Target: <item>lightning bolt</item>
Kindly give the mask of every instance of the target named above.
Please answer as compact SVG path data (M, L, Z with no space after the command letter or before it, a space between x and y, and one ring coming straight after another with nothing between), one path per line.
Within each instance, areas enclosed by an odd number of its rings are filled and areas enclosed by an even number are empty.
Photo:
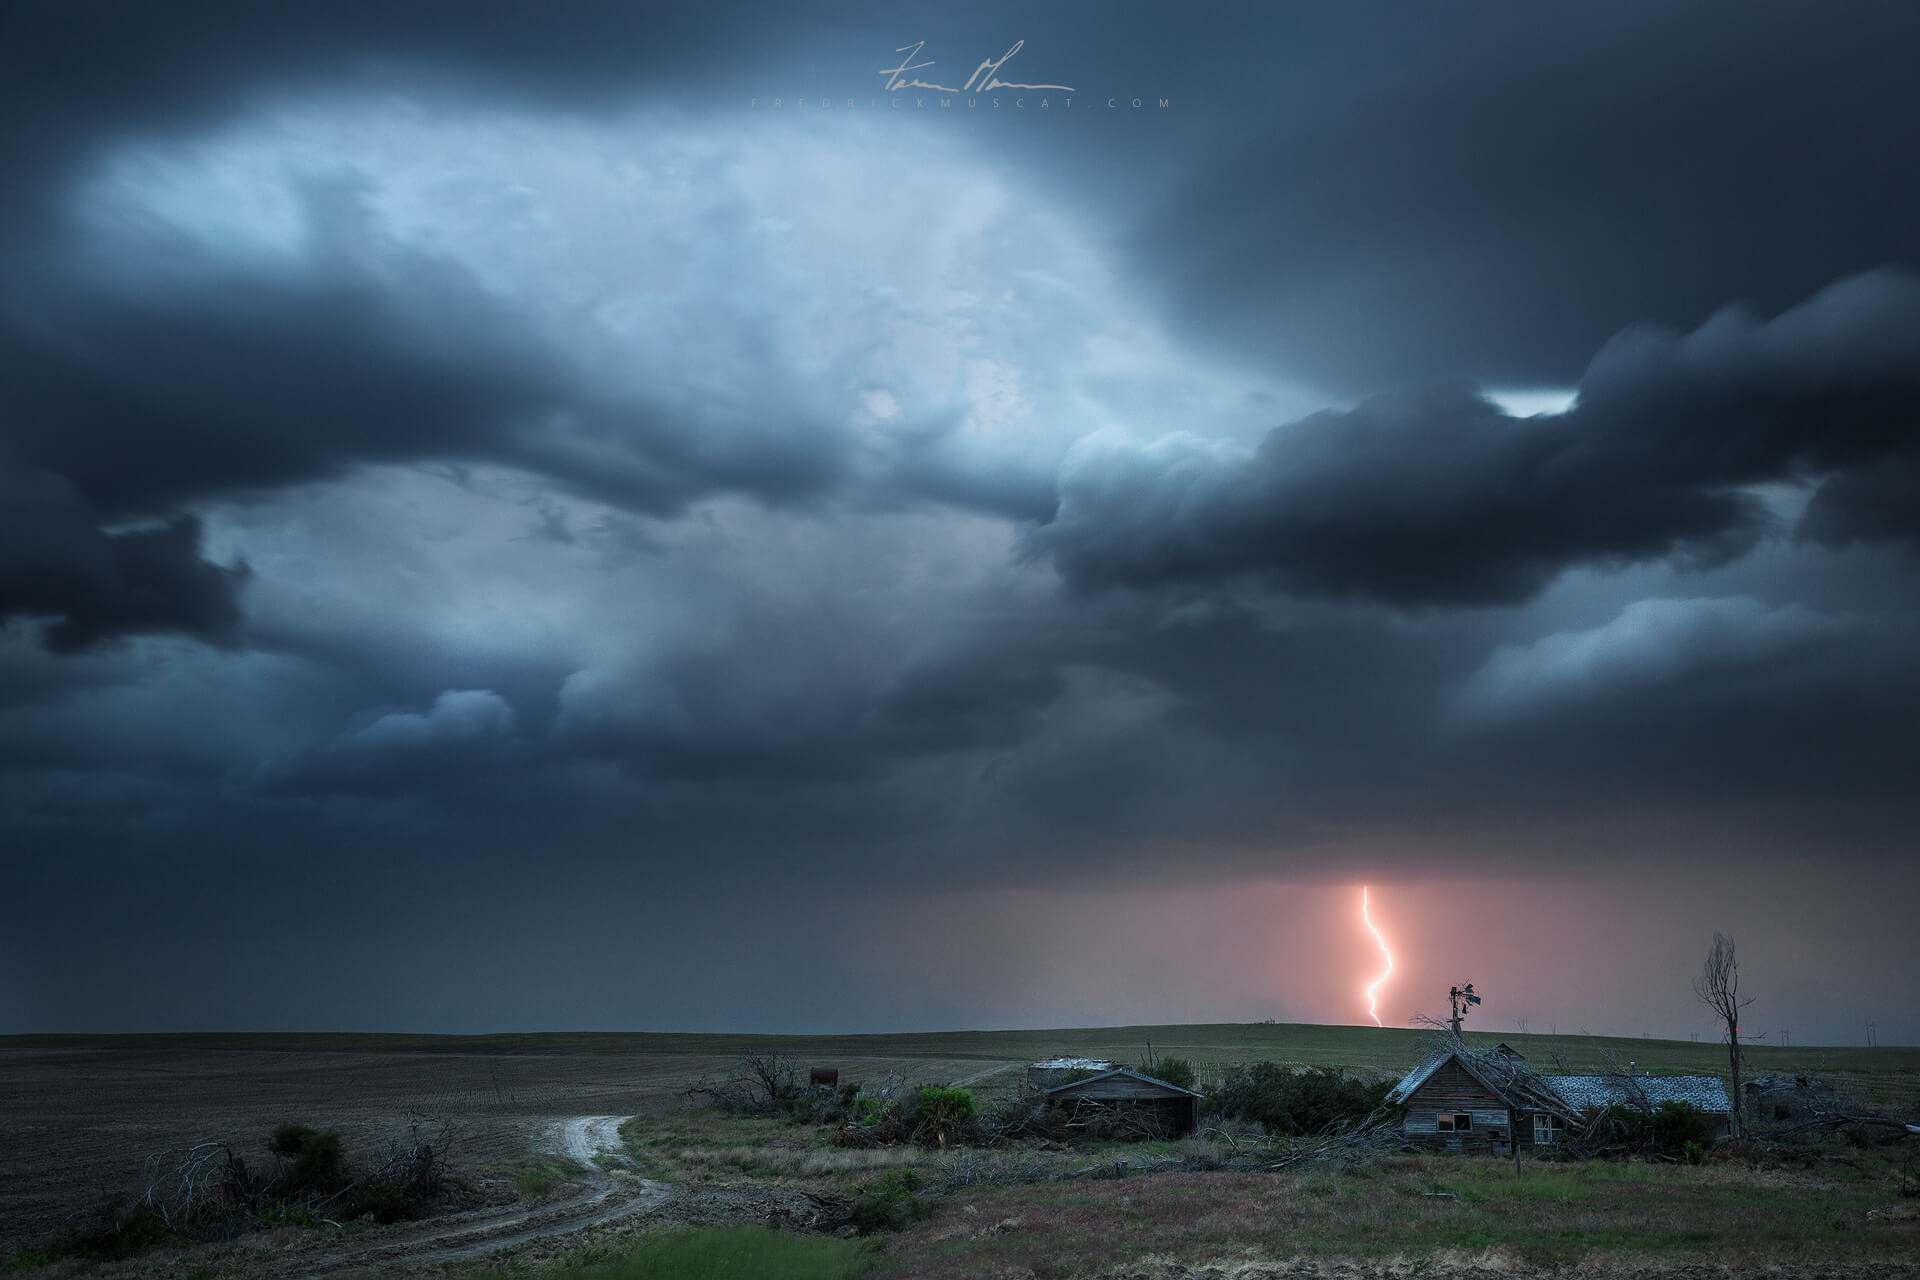
M1369 1001L1369 1013L1378 1027L1383 1025L1378 1017L1375 991L1392 973L1394 968L1392 955L1380 931L1370 919L1368 900L1368 887L1363 886L1362 895L1362 917L1367 927L1372 933L1386 960L1386 969L1367 988L1367 997Z

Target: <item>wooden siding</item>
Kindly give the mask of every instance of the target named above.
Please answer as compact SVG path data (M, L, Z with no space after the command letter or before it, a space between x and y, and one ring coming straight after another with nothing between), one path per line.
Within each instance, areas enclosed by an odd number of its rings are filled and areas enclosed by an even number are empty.
M1456 1060L1443 1063L1408 1099L1403 1133L1441 1148L1465 1151L1504 1151L1510 1148L1516 1118L1504 1100L1462 1068ZM1438 1123L1440 1114L1469 1114L1472 1126L1465 1132L1441 1132ZM1531 1144L1531 1131L1521 1135L1522 1145ZM1530 1115L1526 1114L1525 1125L1531 1126Z
M1185 1098L1191 1096L1184 1091L1127 1076L1110 1076L1074 1082L1050 1091L1049 1096L1061 1099L1084 1097L1110 1101L1128 1099Z

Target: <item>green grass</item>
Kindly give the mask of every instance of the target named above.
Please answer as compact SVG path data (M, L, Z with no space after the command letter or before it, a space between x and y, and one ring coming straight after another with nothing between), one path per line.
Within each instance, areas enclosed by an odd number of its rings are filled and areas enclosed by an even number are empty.
M1428 1042L1432 1033L1413 1029L1265 1023L1168 1025L1036 1030L980 1030L864 1035L768 1035L646 1032L624 1033L553 1032L488 1035L431 1035L368 1033L190 1033L139 1035L21 1035L0 1037L0 1048L92 1048L536 1054L667 1054L728 1056L749 1051L809 1056L1030 1059L1061 1052L1137 1060L1150 1039L1157 1053L1205 1061L1271 1060L1304 1064L1402 1069ZM1663 1073L1708 1072L1725 1068L1724 1047L1713 1043L1572 1034L1546 1035L1468 1029L1471 1040L1507 1041L1538 1062L1558 1050L1574 1068L1601 1065L1596 1043L1621 1060L1635 1059L1644 1070ZM1756 1046L1745 1050L1755 1072L1810 1068L1837 1073L1920 1073L1920 1047Z
M563 1189L567 1183L583 1178L587 1171L585 1167L570 1158L547 1154L540 1154L521 1158L510 1163L506 1168L513 1181L516 1191L522 1199L538 1199Z
M474 1280L512 1275L513 1280L848 1280L866 1273L874 1260L871 1246L864 1241L805 1235L757 1226L651 1231L638 1241L615 1250L578 1255L528 1271L467 1273Z
M1722 1162L1705 1167L1620 1162L1528 1167L1518 1179L1506 1160L1423 1155L1393 1158L1358 1174L1320 1170L1299 1174L1221 1172L985 1189L953 1196L936 1219L888 1240L879 1265L882 1276L938 1280L1016 1273L1017 1267L1064 1278L1107 1273L1143 1255L1201 1267L1246 1258L1293 1259L1493 1258L1497 1269L1530 1266L1680 1265L1709 1259L1735 1265L1911 1262L1920 1250L1920 1221L1869 1221L1867 1212L1896 1202L1896 1170L1884 1155L1814 1173L1751 1169Z

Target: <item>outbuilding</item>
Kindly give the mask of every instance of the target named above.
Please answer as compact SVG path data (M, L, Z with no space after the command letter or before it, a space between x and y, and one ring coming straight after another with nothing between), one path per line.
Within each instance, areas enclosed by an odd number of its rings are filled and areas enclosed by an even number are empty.
M1116 1128L1145 1136L1176 1137L1191 1133L1198 1127L1198 1104L1204 1095L1124 1067L1116 1067L1090 1076L1056 1085L1044 1091L1049 1103L1061 1106L1082 1123L1095 1121L1104 1115L1111 1118Z

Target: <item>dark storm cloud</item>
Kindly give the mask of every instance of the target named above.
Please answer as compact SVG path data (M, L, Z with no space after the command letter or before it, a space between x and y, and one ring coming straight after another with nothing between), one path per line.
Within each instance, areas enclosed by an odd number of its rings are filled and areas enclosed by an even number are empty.
M974 974L951 1014L924 1003L954 955L910 955L849 987L802 978L802 954L868 974L878 919L988 937L1006 918L953 891L1271 881L1376 868L1426 877L1612 874L1634 894L1651 859L1749 870L1754 828L1908 873L1915 643L1912 545L1920 285L1895 271L1852 279L1764 324L1727 311L1689 334L1635 329L1594 356L1572 413L1518 421L1470 389L1565 384L1626 323L1689 325L1742 297L1768 316L1876 263L1917 263L1910 7L1803 13L1738 6L1241 6L877 7L831 22L792 6L428 4L306 9L224 1L186 6L17 4L0 17L0 435L20 458L0 500L0 841L20 865L3 939L24 997L0 992L0 1030L93 1022L400 1026L1011 1017L1037 966ZM1173 97L1169 111L970 121L923 155L892 115L818 174L761 145L791 123L807 157L815 121L745 115L748 94L871 88L880 54L920 37L960 68L1025 36L1033 74ZM481 188L580 124L588 168L687 179L686 216L640 202L590 210L617 234L576 243L511 198L399 200L438 231L471 214L468 266L408 247L369 194L505 123L516 133ZM996 340L955 357L1031 357L950 395L938 370L960 325L905 343L946 199L847 207L827 185L912 155L954 209L989 194L1059 231L991 217L939 281ZM627 237L653 236L637 289L661 300L605 349L582 351L545 291L512 298L481 274L546 235L595 258ZM1175 421L1196 381L1138 397L1114 370L1219 360L1294 378L1300 402L1415 387L1279 428L1249 451L1205 410ZM342 174L294 192L305 237L250 257L247 201L204 218L208 203L290 171ZM118 979L196 966L245 977L186 998ZM671 972L695 949L724 958L694 986L582 981L582 974ZM821 282L870 267L900 306L859 308ZM1097 938L1160 929L1160 901L1132 920L1063 922ZM36 962L80 937L108 959L49 976ZM1791 540L1776 496L1750 492L1773 481L1814 491ZM1111 418L1159 444L1066 443ZM612 191L548 174L549 209ZM842 429L881 384L891 396L868 436ZM1610 845L1603 821L1645 820L1645 846ZM856 229L844 242L790 235L810 217ZM969 415L988 399L1028 402L1032 416ZM214 564L200 531L262 567ZM728 185L742 156L775 190ZM410 134L385 93L433 118ZM629 152L638 126L670 142Z
M1221 119L1216 145L1139 227L1133 265L1208 340L1327 387L1365 395L1418 379L1461 377L1502 385L1564 385L1609 333L1647 318L1678 325L1739 296L1776 311L1836 278L1890 261L1920 263L1920 173L1898 159L1920 150L1920 115L1912 109L1909 51L1920 44L1920 11L1907 4L1852 4L1836 12L1789 6L1632 3L1605 7L1450 5L1369 7L1276 6L1265 30L1234 24L1234 44L1262 55L1239 63L1206 62L1219 75L1187 89L1186 104L1211 101Z
M142 266L114 285L53 275L17 298L0 339L0 368L16 391L3 427L20 455L67 478L109 512L148 514L199 498L328 478L366 461L500 460L548 473L572 487L641 511L675 512L694 496L731 487L783 501L822 489L844 464L830 428L789 422L782 449L727 448L715 416L736 412L725 403L620 403L597 396L552 344L455 264L388 244L373 228L350 182L305 191L309 247L303 260L275 271L223 266L158 235L146 247L165 267Z
M1078 587L1181 585L1249 575L1299 595L1370 599L1406 607L1513 603L1531 598L1567 568L1671 558L1697 565L1721 564L1751 548L1771 526L1767 509L1744 487L1876 464L1913 449L1920 430L1920 278L1888 271L1845 280L1768 322L1730 307L1684 337L1648 327L1625 331L1595 356L1569 412L1526 419L1511 418L1468 388L1451 386L1379 396L1350 411L1321 413L1269 433L1246 458L1175 437L1151 447L1089 447L1062 472L1059 513L1028 536L1028 552L1049 558ZM1833 528L1850 497L1845 486L1816 509L1817 528Z
M1911 548L1920 547L1920 456L1913 454L1880 466L1847 470L1823 482L1814 494L1796 529L1798 536L1828 547L1840 548L1858 543L1903 543Z
M1063 692L1059 651L1045 640L1005 636L940 654L903 659L875 634L842 634L792 617L762 622L696 648L683 648L628 670L580 672L563 685L555 734L560 752L613 760L636 776L681 779L877 780L911 757L1012 746L1035 731L1038 714Z
M49 471L0 461L0 621L19 616L49 619L41 631L48 646L71 653L122 635L179 632L219 646L238 643L241 622L240 589L249 574L245 564L222 566L201 556L201 523L193 516L175 516L161 526L104 532L99 514L71 484Z
M449 690L440 694L426 711L390 710L318 747L264 763L248 781L248 785L292 793L427 793L480 776L488 777L514 761L516 716L509 702L491 690Z

